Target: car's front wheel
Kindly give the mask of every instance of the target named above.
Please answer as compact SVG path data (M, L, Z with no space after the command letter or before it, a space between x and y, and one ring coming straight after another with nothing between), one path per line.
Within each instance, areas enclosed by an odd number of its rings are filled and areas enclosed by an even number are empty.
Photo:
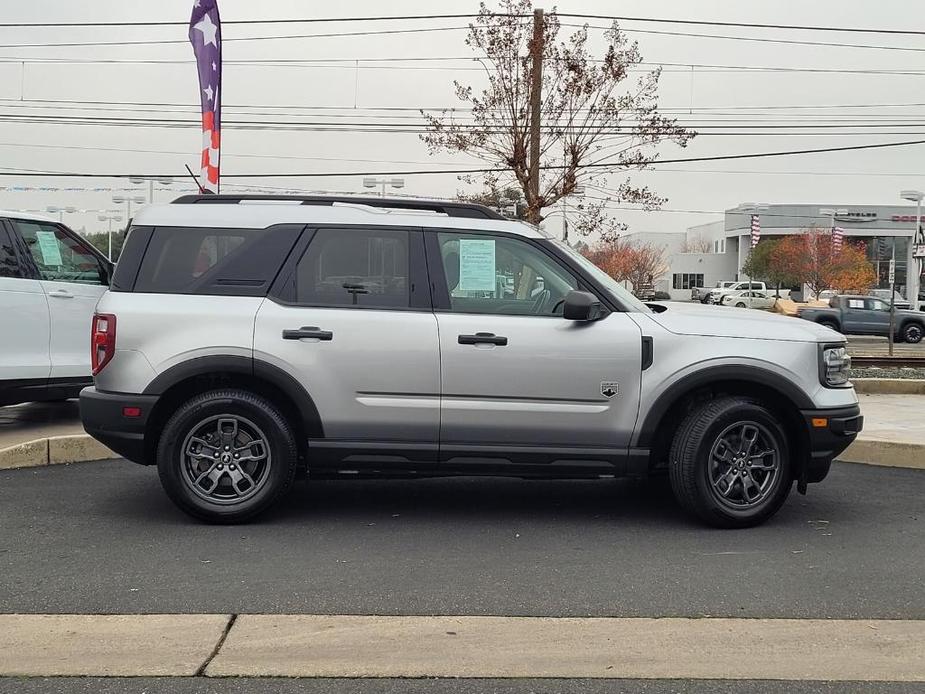
M683 421L676 433L670 451L669 469L671 485L677 499L684 508L711 525L727 528L742 528L760 524L777 512L789 494L793 479L788 441L783 428L775 415L760 403L746 397L730 396L704 403L694 408Z
M286 419L272 402L249 391L234 389L222 389L199 394L180 406L164 427L157 448L157 463L161 482L168 495L182 510L195 517L209 522L232 523L248 519L265 510L279 500L291 486L297 468L297 448L294 432Z
M741 302L737 302L739 303L736 303L736 307L741 308L745 308L747 307L745 303Z

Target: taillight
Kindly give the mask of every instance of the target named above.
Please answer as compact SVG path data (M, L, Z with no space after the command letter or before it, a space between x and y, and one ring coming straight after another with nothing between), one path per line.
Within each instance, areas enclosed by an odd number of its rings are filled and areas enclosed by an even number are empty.
M91 357L92 375L95 376L107 365L114 355L116 340L116 316L112 314L102 314L96 313L93 317L91 329Z

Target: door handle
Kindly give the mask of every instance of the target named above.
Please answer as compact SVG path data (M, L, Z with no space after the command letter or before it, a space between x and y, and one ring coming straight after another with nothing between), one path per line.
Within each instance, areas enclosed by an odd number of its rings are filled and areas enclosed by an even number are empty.
M458 335L458 343L464 345L491 344L505 347L508 343L508 338L503 336L497 336L492 333L480 332L473 335Z
M75 296L67 290L53 290L48 292L48 296L56 298L72 299Z
M304 325L301 329L283 330L282 334L282 338L286 340L299 340L309 338L313 338L322 341L332 341L334 332L321 330L320 328L313 326L305 327Z

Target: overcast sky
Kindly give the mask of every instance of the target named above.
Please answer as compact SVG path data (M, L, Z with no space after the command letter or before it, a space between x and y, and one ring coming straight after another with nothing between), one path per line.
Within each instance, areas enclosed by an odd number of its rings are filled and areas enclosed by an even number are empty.
M622 26L638 42L647 61L680 64L911 71L912 75L785 72L709 72L703 68L667 67L661 83L661 107L676 110L684 122L705 123L716 118L742 124L743 107L844 106L836 109L781 109L753 112L752 118L810 117L820 124L850 117L864 123L922 123L902 130L892 125L852 135L770 136L700 136L685 151L668 144L661 149L664 159L925 139L925 42L919 37L717 28L625 22ZM243 37L425 27L462 27L463 19L433 22L225 25L224 120L281 120L370 121L370 108L454 106L453 78L478 84L479 74L466 62L417 64L428 69L386 69L376 66L236 65L230 61L262 59L345 59L468 56L464 29L412 34L230 42ZM0 114L198 119L198 86L185 26L136 28L0 28ZM662 213L611 210L636 231L674 231L719 218L720 211L744 201L778 203L896 204L899 189L925 186L920 173L925 146L760 160L668 165L635 177L669 199ZM183 173L185 163L197 171L201 139L198 125L181 128L19 123L0 120L0 167L52 171ZM227 126L223 133L223 173L393 170L478 164L465 156L430 155L415 134L243 131ZM558 10L564 12L794 24L857 26L925 30L925 21L913 0L743 2L739 0L560 0ZM223 20L244 19L476 12L477 0L405 0L326 3L289 0L219 0ZM0 2L0 22L188 20L192 0L127 1L126 0ZM49 205L112 209L111 192L0 192L0 208L43 209ZM797 45L643 33L651 30L910 47L916 51ZM257 184L318 190L362 192L361 177L250 181ZM452 176L408 176L403 194L450 196L466 187ZM120 187L126 184L108 179L41 179L4 176L0 186ZM178 44L93 47L9 47L13 44L174 39ZM65 215L72 228L99 229L95 214ZM79 104L35 103L46 100L99 102L95 110L79 110ZM124 103L174 104L144 112ZM180 61L166 64L88 62L111 60ZM917 104L922 105L890 109L879 104ZM168 200L173 193L157 191L158 200ZM324 114L311 107L343 108ZM414 111L392 114L414 118Z

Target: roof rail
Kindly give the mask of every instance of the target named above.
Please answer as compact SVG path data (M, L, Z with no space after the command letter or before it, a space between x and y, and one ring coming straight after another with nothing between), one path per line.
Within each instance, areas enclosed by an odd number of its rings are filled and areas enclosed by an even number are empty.
M452 217L502 220L507 219L499 213L485 206L476 203L398 198L353 196L281 195L223 195L184 195L174 200L172 204L237 204L248 201L284 201L292 202L299 201L301 205L332 206L336 203L355 204L385 209L430 211Z

